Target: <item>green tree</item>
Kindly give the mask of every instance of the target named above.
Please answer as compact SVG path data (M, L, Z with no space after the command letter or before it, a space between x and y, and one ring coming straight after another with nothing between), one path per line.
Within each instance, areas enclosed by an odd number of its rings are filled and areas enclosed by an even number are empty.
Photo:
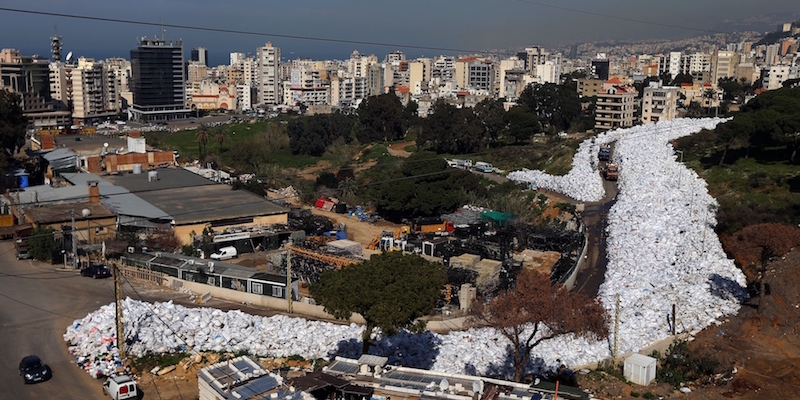
M398 167L380 176L383 182L365 187L364 197L376 207L379 213L389 220L399 220L403 218L425 216L437 216L443 213L453 212L456 208L464 204L466 191L484 195L486 191L480 182L480 177L470 172L447 167L444 159L432 158L429 152L413 153Z
M514 144L521 144L530 140L536 132L541 131L541 126L536 116L532 113L527 111L522 107L514 107L507 112L503 118L505 125L505 133L509 138L513 139Z
M724 148L718 165L720 168L724 164L727 153L731 148L740 148L747 145L750 137L754 129L754 125L752 119L747 116L742 115L740 117L718 126L716 130L718 143Z
M222 153L223 149L223 145L227 138L225 130L221 127L216 127L214 130L214 139L215 141L218 145L220 154Z
M367 323L362 335L363 345L363 353L367 353L373 341L371 334L375 328L379 328L383 335L390 336L402 329L409 329L420 331L424 329L424 321L418 320L430 313L441 293L446 279L445 267L438 263L427 261L416 255L405 255L400 252L391 252L373 256L370 260L338 270L330 270L323 273L317 283L313 283L310 288L312 296L318 304L323 305L325 310L336 318L347 320L355 313L361 314Z
M391 93L370 97L362 101L358 108L358 118L361 128L357 133L357 139L362 143L368 143L380 141L392 141L402 139L405 134L405 129L408 123L407 118L411 110L403 106L399 98L392 91Z
M471 109L467 108L458 108L441 99L433 105L433 114L427 117L422 130L418 136L416 142L418 147L430 146L431 149L438 153L462 154L475 152L481 149L484 143L484 129Z
M199 127L196 135L196 139L199 146L199 150L200 158L202 158L205 153L206 147L211 138L210 128L204 124Z
M568 130L573 123L579 122L582 111L579 98L577 92L564 85L558 85L550 83L544 84L533 84L526 87L520 95L519 103L535 114L545 130L551 133Z
M482 136L482 146L491 146L496 145L505 126L504 116L506 113L504 108L502 99L495 100L488 98L478 103L473 109L477 121L480 125L483 131Z
M56 231L53 228L45 226L40 226L33 229L31 236L27 241L30 251L31 256L36 259L42 261L47 261L51 260L52 252L59 249L59 245L56 241L54 236Z
M670 85L671 86L676 86L680 87L682 83L693 83L693 77L689 74L679 73L671 80Z
M0 172L5 173L6 158L11 156L24 146L25 140L25 129L27 125L27 121L23 114L20 95L3 88L0 92L0 145L4 151L0 155Z

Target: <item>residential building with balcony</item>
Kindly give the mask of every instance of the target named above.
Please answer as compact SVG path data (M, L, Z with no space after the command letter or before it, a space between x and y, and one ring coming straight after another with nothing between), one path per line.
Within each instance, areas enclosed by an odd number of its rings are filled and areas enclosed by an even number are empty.
M263 106L272 106L280 104L282 100L281 80L280 76L281 56L280 48L274 46L268 42L265 46L257 48L257 55L259 92L259 104Z
M617 78L613 78L604 83L604 90L597 94L596 112L595 121L595 129L599 131L605 131L620 128L632 127L634 123L634 116L636 112L637 97L638 93L634 87L622 84Z
M680 94L680 88L676 86L664 86L659 82L650 82L649 86L643 89L642 106L641 105L642 114L641 119L644 124L674 119L678 117L677 110L678 102Z

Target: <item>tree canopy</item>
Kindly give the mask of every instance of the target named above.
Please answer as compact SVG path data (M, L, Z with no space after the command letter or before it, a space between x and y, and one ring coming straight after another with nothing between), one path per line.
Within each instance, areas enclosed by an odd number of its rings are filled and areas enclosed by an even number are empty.
M360 104L358 108L358 120L360 124L360 128L357 133L357 139L362 143L367 143L385 141L392 141L402 139L405 135L405 131L409 124L410 114L417 105L415 103L408 108L404 107L398 97L392 92L387 94L383 94L365 99Z
M572 334L578 337L604 339L608 337L607 312L599 301L579 293L569 292L563 285L552 285L548 276L534 271L525 270L517 276L515 288L500 293L487 304L479 301L474 302L471 321L494 328L509 341L513 359L515 381L520 382L523 375L525 366L530 359L532 350L543 341L565 334Z
M331 114L321 114L310 116L305 116L293 119L288 123L287 130L290 148L293 154L303 154L315 156L321 156L325 153L326 148L340 138L349 143L351 140L351 135L355 122L355 117L338 112Z
M529 111L535 114L545 130L554 133L558 131L565 131L569 129L572 123L577 121L581 117L582 111L579 97L576 91L568 86L564 85L558 85L551 83L544 84L533 84L526 87L520 95L519 103Z
M27 125L27 121L23 114L20 95L3 88L0 92L0 145L4 151L1 155L3 159L1 160L0 165L5 163L5 157L13 155L16 151L24 146L25 140L25 130Z
M446 278L445 267L438 263L427 261L416 255L405 255L400 252L391 252L373 256L370 260L338 270L330 270L323 273L317 283L313 283L310 288L312 296L318 304L324 305L324 310L338 319L349 319L354 312L362 315L367 323L363 335L363 352L366 353L372 342L371 336L374 328L379 328L384 335L390 336L402 329L423 330L425 325L416 320L430 313L441 293Z
M51 260L52 252L59 248L59 243L57 243L54 236L56 231L53 228L45 226L35 228L32 232L31 236L27 241L31 256L36 259L42 261L47 261Z
M453 211L464 203L464 193L471 192L482 194L486 189L481 185L479 177L467 171L449 168L443 158L435 157L430 152L420 152L412 155L400 165L380 176L381 183L367 186L364 195L377 209L379 213L389 219L398 219L402 217L436 216Z

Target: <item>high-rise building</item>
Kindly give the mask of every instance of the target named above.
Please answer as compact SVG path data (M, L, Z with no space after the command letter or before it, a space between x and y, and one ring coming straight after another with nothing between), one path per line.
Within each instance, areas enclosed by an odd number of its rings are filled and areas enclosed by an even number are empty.
M136 120L159 121L169 120L188 117L190 110L186 108L184 83L185 77L182 40L168 42L162 38L149 39L141 37L138 48L130 51L131 75L130 87L133 94L133 103L129 109L132 118Z
M201 47L191 49L191 56L190 61L199 62L208 67L208 53L207 48Z
M282 94L280 76L280 48L274 46L268 42L265 46L257 49L257 53L259 94L258 103L261 105L276 105L282 103Z
M604 81L609 79L610 71L610 63L608 59L604 56L598 55L596 58L591 60L591 74L599 79Z

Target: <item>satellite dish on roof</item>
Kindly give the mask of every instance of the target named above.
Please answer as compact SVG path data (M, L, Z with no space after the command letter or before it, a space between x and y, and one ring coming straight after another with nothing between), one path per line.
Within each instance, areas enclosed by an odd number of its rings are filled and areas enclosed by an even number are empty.
M440 383L440 387L442 391L446 391L449 387L449 383L446 379L442 379Z
M90 216L91 215L91 211L88 209L83 209L82 212L83 217L86 218Z
M474 393L481 393L482 391L482 382L480 381L473 381L472 387Z
M73 54L70 50L66 56L65 60L68 61L70 61L72 57L72 53Z
M103 145L103 147L108 148L109 146L109 145L106 141Z

